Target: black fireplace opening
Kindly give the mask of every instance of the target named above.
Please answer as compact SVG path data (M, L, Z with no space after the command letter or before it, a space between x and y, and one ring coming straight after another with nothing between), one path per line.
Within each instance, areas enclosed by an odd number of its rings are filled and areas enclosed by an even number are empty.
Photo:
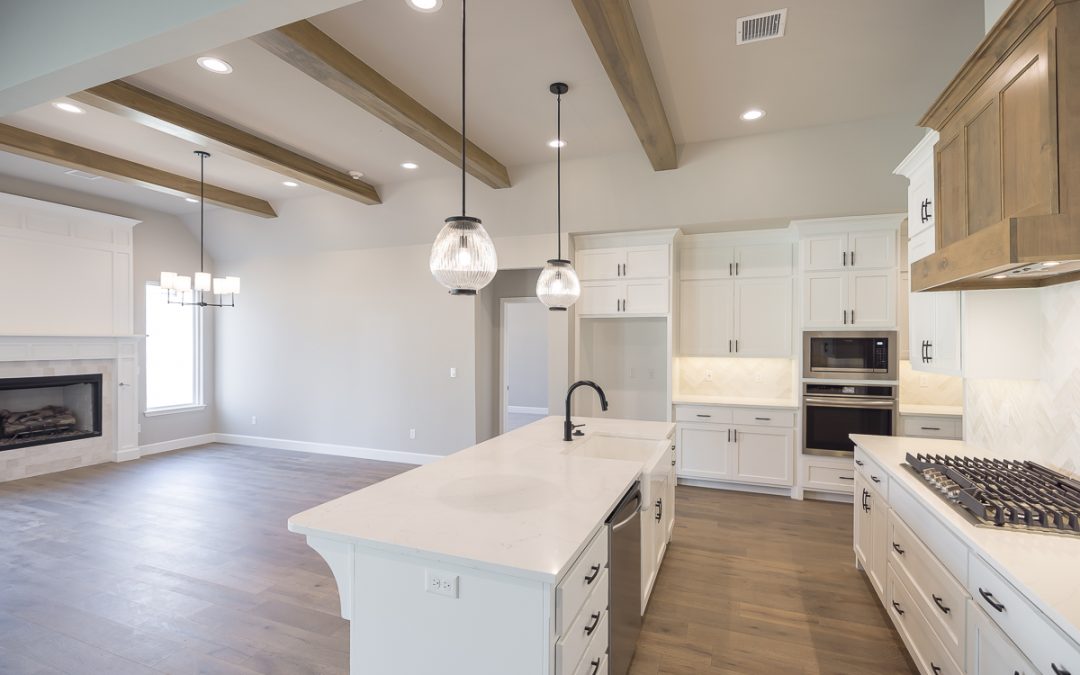
M102 435L102 374L83 374L24 378L0 378L0 451L69 441Z

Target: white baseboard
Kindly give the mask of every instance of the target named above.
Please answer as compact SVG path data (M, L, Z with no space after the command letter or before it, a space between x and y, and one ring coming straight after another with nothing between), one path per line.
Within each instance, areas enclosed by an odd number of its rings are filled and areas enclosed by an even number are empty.
M443 455L374 449L361 447L243 435L218 433L214 435L216 442L239 445L303 452L418 465L426 464L441 459Z
M516 406L512 406L508 405L506 410L510 413L517 414L546 415L545 416L549 414L549 409L542 407Z
M138 457L208 444L215 442L217 434L209 433L193 436L170 440L157 443L140 446L138 449L138 455L127 458L132 459Z
M141 449L140 447L136 447L123 450L117 450L114 460L116 462L123 462L137 459L142 456Z

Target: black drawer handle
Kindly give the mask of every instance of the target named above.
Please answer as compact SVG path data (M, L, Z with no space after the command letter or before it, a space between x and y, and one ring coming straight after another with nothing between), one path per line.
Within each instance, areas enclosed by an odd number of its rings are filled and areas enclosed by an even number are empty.
M940 431L942 430L938 427L928 427L925 426L921 427L921 430L934 431Z
M934 674L934 675L938 675L942 671L941 667L938 666L932 662L931 663L931 668Z
M601 616L601 612L596 612L591 615L592 622L591 625L585 627L584 631L587 636L591 636L591 635L596 629L600 621Z
M837 477L841 480L846 480L853 481L855 477L839 476Z
M598 565L592 565L590 569L592 574L585 576L585 580L587 585L591 585L596 579L600 575L601 566L597 564Z
M881 479L879 477L871 475L871 480L875 483L881 483Z
M1072 675L1066 668L1057 666L1057 664L1053 663L1051 665L1052 670L1055 675Z
M993 594L979 587L979 593L988 604L998 612L1005 612L1005 606L998 601Z
M943 598L932 594L932 598L941 611L945 614L950 614L951 609L943 604Z
M755 417L754 419L758 421L771 421L771 418L767 417Z
M709 414L697 414L696 416L700 418L711 418L711 415Z
M892 604L895 610L898 614L898 615L902 616L906 613L905 612L901 607L899 603L893 600Z
M656 509L655 518L657 522L661 521L663 512L663 499L658 499L655 504Z
M864 462L860 460L856 459L855 462L857 466L864 466Z
M898 543L894 542L893 542L892 546L896 552L900 555L904 555L905 551Z
M590 662L592 669L590 675L596 675L599 671L601 663L601 658L598 657L594 660Z

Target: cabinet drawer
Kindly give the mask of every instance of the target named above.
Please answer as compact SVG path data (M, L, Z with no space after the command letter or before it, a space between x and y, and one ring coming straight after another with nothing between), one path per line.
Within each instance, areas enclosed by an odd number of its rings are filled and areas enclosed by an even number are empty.
M735 408L732 413L734 424L739 425L752 425L791 428L795 427L795 412L789 410L742 408Z
M556 665L561 672L572 672L572 668L580 661L591 641L597 637L601 622L605 621L608 605L608 573L605 569L595 584L596 588L590 593L580 611L556 644Z
M901 415L901 433L905 436L927 437L931 438L962 439L962 417L919 416Z
M608 617L606 612L601 622L587 646L585 652L576 668L572 671L568 668L564 670L559 670L555 672L568 674L573 672L573 675L607 675L608 669L608 661L607 654L609 643L609 626Z
M968 642L967 667L969 675L1040 675L1035 668L1012 642L975 603L969 599Z
M881 495L888 498L888 477L877 462L869 457L867 453L861 448L856 445L855 452L855 468L859 472L870 482Z
M1080 673L1080 646L1076 645L1011 585L978 556L971 552L969 563L968 590L973 600L1002 630L1020 649L1039 671L1047 675L1058 673Z
M732 423L733 418L732 409L712 406L696 405L680 405L676 407L676 422L689 422L712 423L728 424Z
M963 675L964 671L954 662L948 651L934 633L926 619L921 612L912 594L894 568L889 567L886 597L886 608L898 630L904 638L913 659L918 665L921 672L936 675Z
M813 490L822 490L836 492L854 493L855 472L853 468L844 468L833 465L816 464L808 460L804 465L804 479L803 484L805 488Z
M556 589L556 618L555 633L562 636L576 617L584 603L596 586L608 565L608 532L605 526L594 538Z
M890 506L904 523L935 556L955 579L966 580L968 572L967 546L947 529L943 524L912 495L898 483L894 481L889 497ZM924 488L928 491L923 499L938 499L929 493L929 488Z
M890 563L898 570L908 589L920 606L926 620L955 662L964 664L966 656L966 619L968 596L964 587L950 575L946 569L897 515L895 511L890 511L888 549Z

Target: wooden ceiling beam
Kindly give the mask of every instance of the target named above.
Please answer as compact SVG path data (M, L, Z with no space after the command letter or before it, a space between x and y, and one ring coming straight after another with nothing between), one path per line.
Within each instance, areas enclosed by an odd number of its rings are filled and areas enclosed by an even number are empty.
M629 0L572 0L575 9L655 171L675 169L678 165L677 150L668 119L636 25Z
M180 197L198 197L200 190L199 181L124 159L4 124L0 124L0 150L128 183L142 186L160 192ZM271 205L264 200L213 185L207 184L205 188L205 198L208 203L240 212L265 218L275 218L277 214Z
M367 182L351 178L348 174L330 167L315 160L128 83L117 80L71 95L70 98L107 111L209 149L236 157L310 185L371 205L382 203L377 190Z
M454 164L460 164L461 134L444 121L308 21L299 21L253 37L254 42L433 152ZM512 185L506 167L470 141L468 147L466 168L468 173L492 188L506 188Z

